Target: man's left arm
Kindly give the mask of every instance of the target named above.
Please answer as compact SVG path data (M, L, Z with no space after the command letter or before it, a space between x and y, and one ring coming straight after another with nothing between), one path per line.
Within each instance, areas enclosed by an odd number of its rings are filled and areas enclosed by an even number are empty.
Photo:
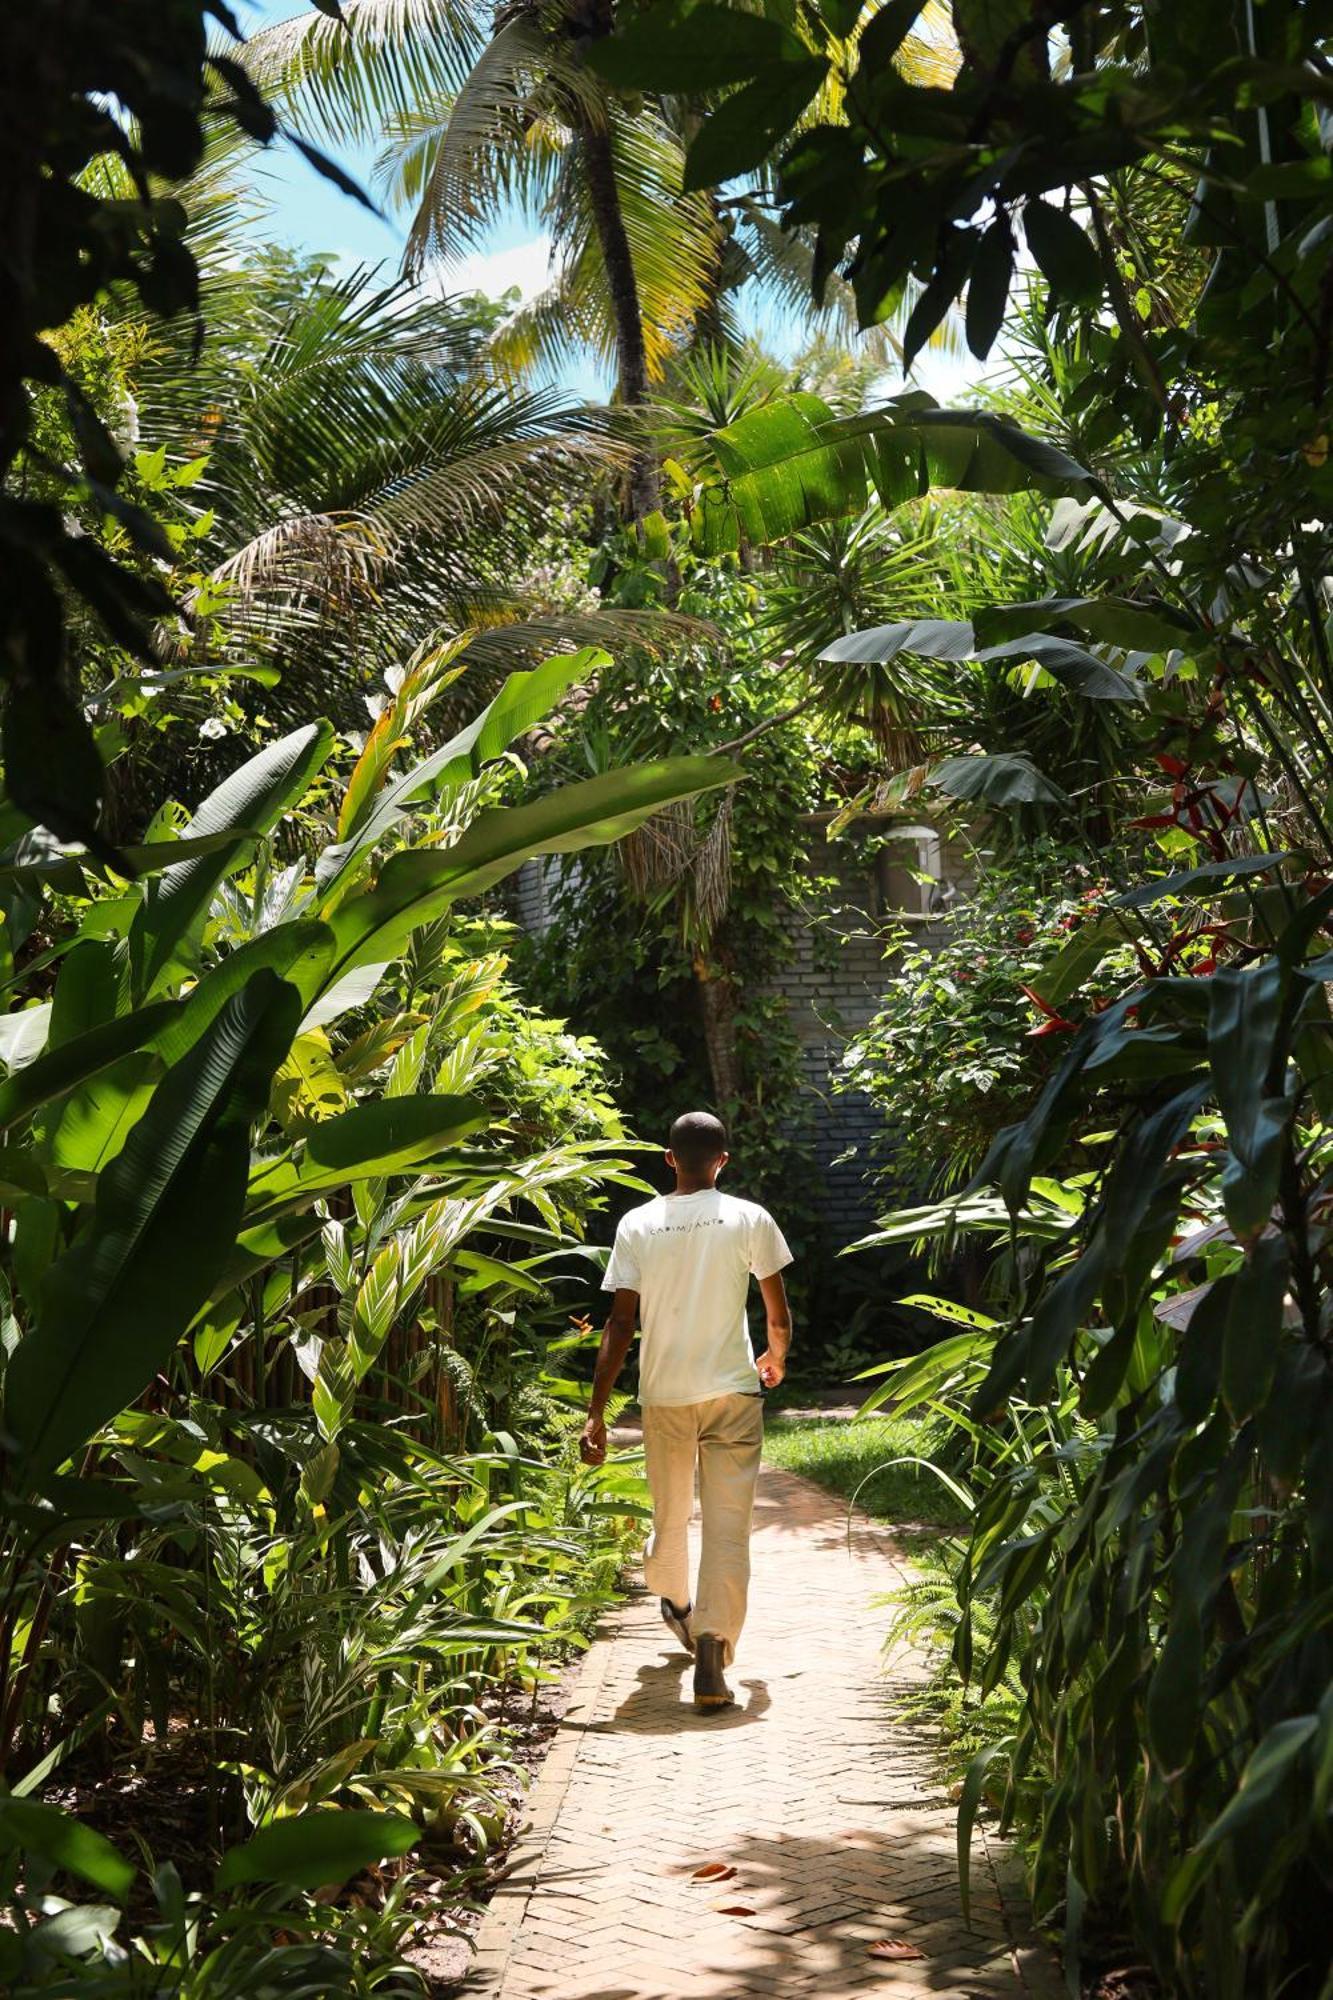
M756 1359L755 1367L764 1388L775 1388L784 1379L792 1335L792 1321L783 1277L780 1271L759 1280L766 1317L766 1348Z

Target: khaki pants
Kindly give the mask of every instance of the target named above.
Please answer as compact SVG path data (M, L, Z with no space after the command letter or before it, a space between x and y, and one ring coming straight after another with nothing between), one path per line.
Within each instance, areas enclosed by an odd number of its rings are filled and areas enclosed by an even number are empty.
M763 1440L762 1396L733 1393L686 1406L647 1405L643 1412L646 1474L653 1503L653 1533L643 1561L648 1590L680 1607L693 1602L692 1628L695 1635L710 1634L720 1638L729 1664L745 1620L750 1563L749 1548L753 1502ZM696 1589L690 1590L687 1530L693 1512L696 1463L702 1523L701 1558Z

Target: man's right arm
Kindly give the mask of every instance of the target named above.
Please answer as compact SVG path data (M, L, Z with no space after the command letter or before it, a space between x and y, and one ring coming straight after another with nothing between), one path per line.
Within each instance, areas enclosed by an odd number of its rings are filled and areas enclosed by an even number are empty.
M588 1416L580 1442L580 1454L586 1464L599 1465L605 1461L607 1444L605 1410L635 1334L638 1308L638 1292L617 1287L600 1344Z

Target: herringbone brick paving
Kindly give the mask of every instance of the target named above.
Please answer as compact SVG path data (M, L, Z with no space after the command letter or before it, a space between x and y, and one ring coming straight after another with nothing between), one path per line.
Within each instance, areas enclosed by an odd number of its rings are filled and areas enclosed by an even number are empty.
M885 1662L881 1648L887 1613L873 1601L905 1579L892 1545L859 1519L848 1537L845 1507L805 1481L765 1466L758 1495L750 1617L731 1675L739 1706L708 1718L692 1711L688 1662L659 1621L656 1603L641 1592L615 1616L590 1650L571 1706L529 1801L531 1824L485 1920L466 1994L478 2000L737 2000L737 1996L957 1996L957 2000L1032 2000L1058 1991L1046 1955L1023 1934L1020 1895L981 1832L974 1839L972 1928L962 1922L956 1873L954 1808L934 1787L929 1733L902 1713L902 1696L925 1672L909 1651ZM892 1962L869 1957L870 1946L884 1939L913 1946L925 1956ZM736 1872L710 1882L695 1871L714 1861Z

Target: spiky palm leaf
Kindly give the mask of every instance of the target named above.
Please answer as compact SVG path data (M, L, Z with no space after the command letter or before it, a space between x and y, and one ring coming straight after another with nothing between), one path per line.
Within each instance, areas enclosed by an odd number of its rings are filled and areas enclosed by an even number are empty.
M422 104L459 90L486 38L479 22L479 10L465 0L341 0L341 21L316 9L263 29L247 38L242 54L247 68L268 96L301 96L304 124L316 126L322 137L335 146L376 136L393 122L409 119Z
M963 705L958 673L953 667L900 654L887 665L873 662L821 663L820 650L846 634L904 617L933 616L938 602L939 520L933 512L890 516L875 506L858 517L821 524L798 534L778 553L768 592L767 624L775 643L808 673L827 711L871 728L893 767L916 762Z
M563 644L664 643L670 619L569 613L522 588L525 551L549 524L553 495L575 502L591 475L623 467L631 450L610 413L568 407L551 392L512 394L491 380L484 361L491 311L421 293L363 270L336 279L263 252L237 267L241 198L227 179L230 161L186 191L193 247L200 261L208 338L196 358L191 327L181 321L149 330L134 382L142 447L164 445L172 463L207 453L205 477L193 491L211 510L212 583L224 587L222 658L276 664L283 679L264 702L271 714L322 707L349 727L363 720L360 691L421 646L467 630L475 635L474 671L489 676ZM190 644L178 643L174 665L198 668L217 658L215 620ZM136 312L131 301L113 301L113 311L127 320Z

